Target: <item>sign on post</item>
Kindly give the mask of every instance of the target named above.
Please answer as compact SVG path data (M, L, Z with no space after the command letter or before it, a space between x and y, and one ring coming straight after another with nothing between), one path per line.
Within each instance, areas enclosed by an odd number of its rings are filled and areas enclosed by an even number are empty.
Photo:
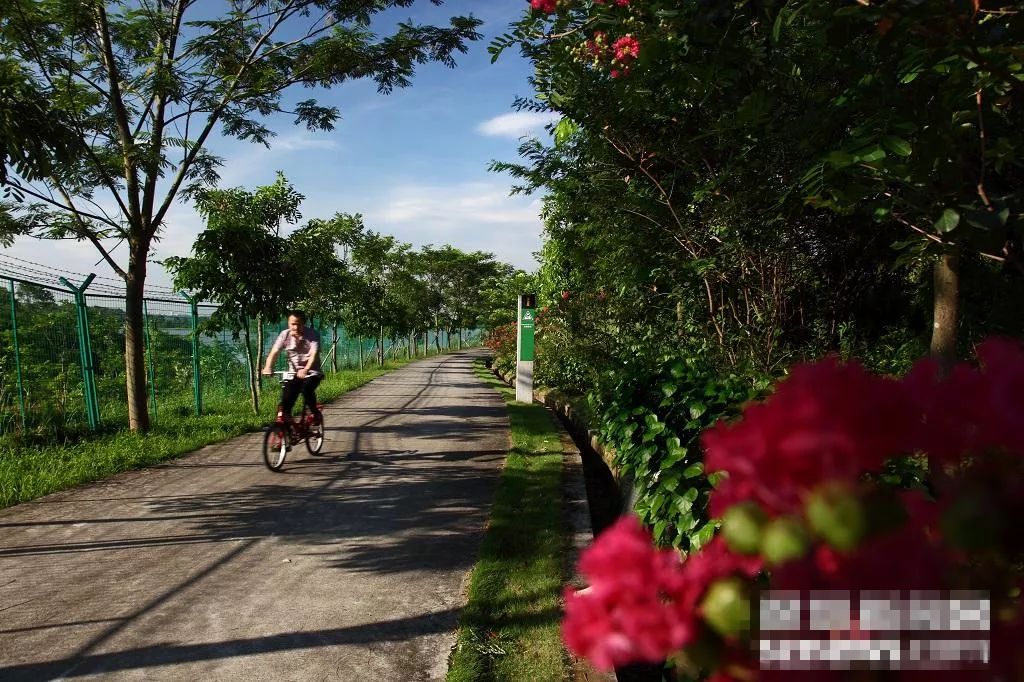
M536 311L536 296L532 294L521 294L518 299L518 312L516 384L516 401L530 403L533 399L533 380L534 338Z

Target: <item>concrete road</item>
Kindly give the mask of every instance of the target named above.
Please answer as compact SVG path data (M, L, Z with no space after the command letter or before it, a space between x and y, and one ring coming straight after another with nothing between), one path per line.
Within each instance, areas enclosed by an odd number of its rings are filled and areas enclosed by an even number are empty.
M311 457L302 445L292 451L282 473L267 471L261 460L262 433L243 436L154 468L129 473L0 511L0 680L87 679L144 680L440 680L445 674L465 582L481 540L496 481L510 439L505 409L498 395L472 374L473 350L416 362L342 397L325 410L327 437L321 457Z

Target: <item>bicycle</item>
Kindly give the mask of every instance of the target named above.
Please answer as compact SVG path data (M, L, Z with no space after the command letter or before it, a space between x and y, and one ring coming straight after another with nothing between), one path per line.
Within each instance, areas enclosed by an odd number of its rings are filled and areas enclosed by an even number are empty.
M296 419L285 420L282 404L278 404L275 421L264 427L265 434L263 446L264 462L269 469L276 472L282 470L288 451L300 442L305 442L307 449L311 455L319 455L324 442L323 405L317 402L317 408L321 415L320 423L314 423L314 415L304 401L300 416ZM282 386L295 378L295 373L290 371L278 371L273 373L281 376Z

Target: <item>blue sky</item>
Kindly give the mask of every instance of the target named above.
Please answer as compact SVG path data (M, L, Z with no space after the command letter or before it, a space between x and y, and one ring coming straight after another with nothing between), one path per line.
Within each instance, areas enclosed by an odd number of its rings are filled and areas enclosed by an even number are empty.
M441 8L423 0L409 8L390 11L380 17L381 33L399 19L446 25L448 16L470 13L483 20L483 39L471 44L468 54L458 56L455 70L435 64L420 67L411 87L380 96L373 82L354 81L330 90L298 90L288 94L291 102L312 97L339 108L342 117L334 131L313 133L293 125L290 115L271 118L266 125L279 134L268 148L218 137L207 146L225 159L220 186L250 188L272 183L279 169L306 198L301 207L303 218L328 218L336 212L362 213L368 228L417 246L450 244L463 250L485 250L521 269L532 270L537 266L533 255L541 246L540 196L510 197L511 178L487 171L490 160L516 160L520 135L546 135L542 127L549 117L511 111L516 96L530 96L530 65L514 50L507 51L492 65L486 46L528 7L526 0L448 0ZM22 239L2 253L65 270L112 275L90 244ZM194 237L204 226L190 206L180 201L169 214L153 259L189 254ZM159 266L152 265L148 281L155 287L167 287L171 280ZM114 252L122 265L128 254L123 247Z

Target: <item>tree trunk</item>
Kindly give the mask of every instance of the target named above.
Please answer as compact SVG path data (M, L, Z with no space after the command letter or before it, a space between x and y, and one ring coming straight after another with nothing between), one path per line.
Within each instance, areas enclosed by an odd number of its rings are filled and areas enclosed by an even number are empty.
M256 385L256 391L258 396L262 396L262 373L260 370L263 364L264 330L264 323L262 313L257 316L257 335L256 358L255 370L254 374Z
M363 340L361 336L357 338L358 344L358 352L359 368L361 372L364 370L363 343Z
M459 327L458 332L458 349L461 350L463 349L463 328Z
M251 344L251 338L248 321L246 320L243 327L243 339L246 352L248 381L251 399L251 404L255 414L259 415L259 395L254 370L254 359Z
M129 260L128 278L126 279L125 328L126 391L127 395L129 427L133 432L147 432L150 427L148 408L144 348L144 321L143 308L144 284L146 273L146 260L148 248L141 248L134 244Z
M379 335L378 358L378 363L380 367L384 367L385 358L385 354L384 343L385 339L384 332L385 334L383 325L381 325Z
M338 324L336 321L332 326L332 360L331 364L332 368L332 372L337 373L338 369L337 356L338 332Z
M937 361L943 374L948 373L956 360L956 346L959 310L960 268L960 252L952 251L941 255L933 267L934 297L934 313L933 334L931 339L930 356Z

